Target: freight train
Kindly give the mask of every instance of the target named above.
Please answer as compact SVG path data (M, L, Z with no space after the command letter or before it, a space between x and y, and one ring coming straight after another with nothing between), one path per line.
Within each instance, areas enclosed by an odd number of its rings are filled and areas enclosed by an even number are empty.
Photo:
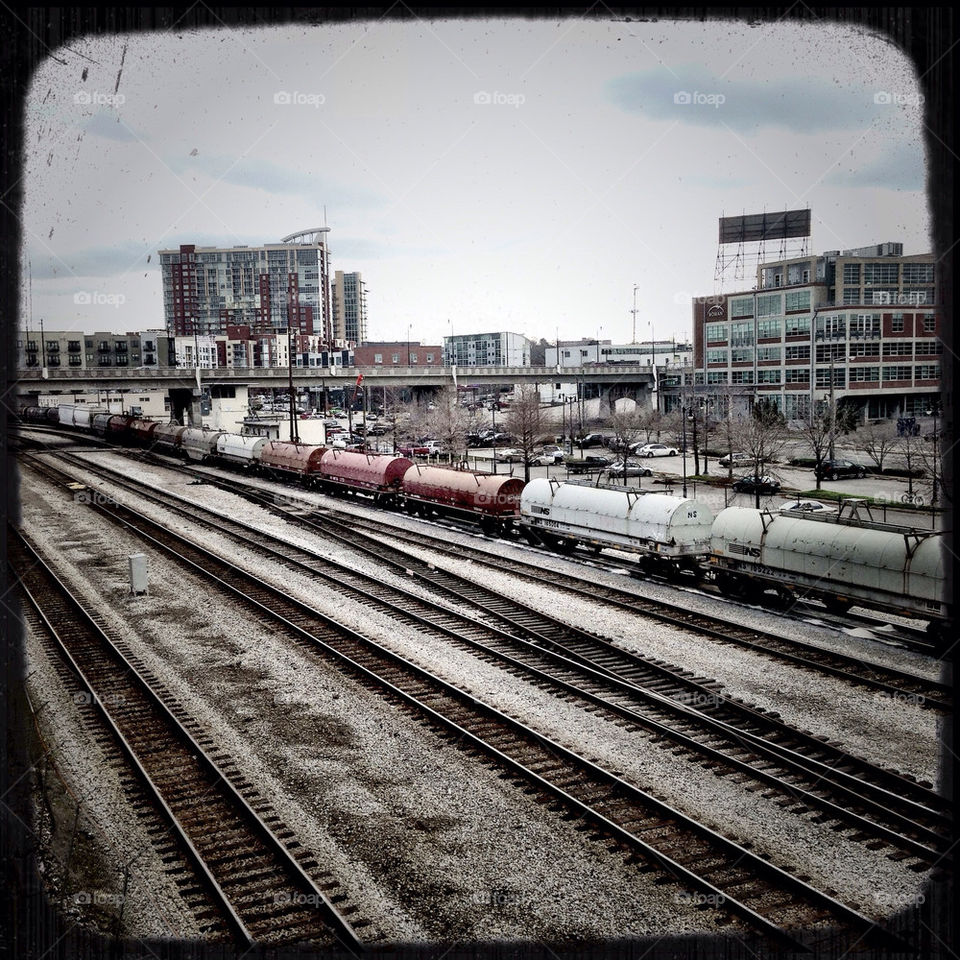
M771 591L785 603L812 596L838 612L855 604L928 620L930 632L942 639L952 635L953 608L946 591L943 532L878 523L840 514L790 516L732 506L715 515L709 506L695 499L537 478L526 484L519 478L449 467L423 465L403 456L357 452L186 427L62 405L58 408L27 407L21 414L23 421L59 425L95 434L111 442L151 448L197 462L212 462L275 478L291 480L335 496L368 496L378 505L423 517L446 515L474 521L490 535L522 534L530 543L566 553L580 545L596 551L611 547L638 555L645 570L684 575L713 580L724 594L755 602Z

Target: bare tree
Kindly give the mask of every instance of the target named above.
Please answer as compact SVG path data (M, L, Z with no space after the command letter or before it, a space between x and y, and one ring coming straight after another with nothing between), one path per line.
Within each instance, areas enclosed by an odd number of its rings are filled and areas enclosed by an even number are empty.
M436 439L440 441L450 456L459 459L466 457L466 440L470 427L471 417L469 412L460 405L457 391L451 386L446 386L439 391L425 410L424 421L428 431Z
M642 439L647 432L645 424L649 422L644 416L645 412L634 405L613 413L610 418L609 423L615 434L612 446L626 464L629 447ZM627 486L627 473L624 469L623 482Z
M523 452L525 481L530 482L530 460L537 445L542 443L551 434L544 416L538 392L535 386L526 384L519 387L512 402L503 419L507 430L514 439L516 447Z
M859 428L857 432L858 449L863 451L872 461L876 466L877 470L882 473L885 462L891 453L896 452L898 445L898 438L895 426L891 421L883 421L877 424L868 424Z
M752 457L755 462L755 473L757 477L763 476L765 467L779 458L788 440L787 422L776 406L767 400L763 400L754 404L750 415L740 420L735 428L735 434L738 447ZM760 508L760 491L758 486L755 492L755 507Z

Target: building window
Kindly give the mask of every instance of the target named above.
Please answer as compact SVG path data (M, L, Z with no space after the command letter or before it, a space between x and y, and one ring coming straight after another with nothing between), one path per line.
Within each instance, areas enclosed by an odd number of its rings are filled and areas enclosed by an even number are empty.
M856 382L879 382L879 376L880 368L876 366L866 366L858 365L856 366L851 366L849 373L849 379L851 383Z
M923 331L926 333L934 333L936 329L936 320L934 315L930 314L925 314L923 317Z
M761 384L779 384L781 381L781 373L780 369L762 369L757 371L757 382Z
M383 356L382 353L375 353L374 358L374 364L382 364L383 360Z
M892 315L891 322L891 328L892 332L904 332L904 318L902 313Z
M777 346L762 346L757 348L757 358L758 362L771 361L775 361L779 362L781 359L781 347Z
M865 343L861 342L851 342L849 346L849 354L850 358L867 356L868 357L879 356L880 344L876 342Z
M726 363L728 356L726 349L713 349L706 351L706 361L708 364L717 363Z
M864 283L869 284L879 283L886 284L892 284L896 285L899 281L899 263L866 263L864 266Z
M859 286L860 282L860 263L846 263L843 265L842 278L843 285L855 285Z
M771 320L762 320L757 322L757 334L758 338L775 338L779 339L781 336L781 323L780 319L775 319Z
M786 361L795 360L809 361L810 357L810 348L809 344L800 344L796 345L788 345L785 349L785 357Z
M849 334L851 338L860 338L879 337L881 328L880 325L880 314L851 314L849 321Z
M760 317L777 315L783 312L782 307L782 296L779 294L770 294L757 297L757 316Z
M810 400L809 395L803 394L786 394L784 397L784 415L789 420L804 420L808 419L810 410Z
M821 363L846 359L846 343L829 343L827 344L818 344L816 348L816 361Z
M899 341L895 342L887 342L883 344L883 357L895 356L912 357L913 353L913 345L911 341Z
M788 312L810 309L811 295L809 290L789 292L785 294L785 311Z
M394 353L392 356L392 362L395 364L399 363L399 354Z
M810 377L810 372L808 368L789 368L784 371L784 379L786 383L809 383Z
M863 300L859 287L853 287L851 288L845 288L843 292L843 305L853 305L860 304Z
M732 363L745 363L753 361L753 349L748 347L749 348L735 348L730 351L730 359Z
M418 363L418 353L412 353L408 354L409 358L409 363L414 364Z
M903 263L903 268L902 281L904 285L913 284L930 284L934 283L934 270L935 268L933 263Z
M731 346L737 346L752 345L754 342L754 331L752 322L742 322L732 324L731 339Z
M753 297L743 297L730 300L729 303L730 317L753 317Z
M707 383L714 385L726 385L728 382L728 375L727 371L707 371Z
M821 367L816 369L816 386L819 388L829 388L831 367ZM846 383L846 371L844 367L833 367L833 387L844 387Z
M885 366L882 368L883 374L883 381L911 381L913 370L911 366Z
M753 370L733 370L732 373L731 380L732 384L738 385L749 385L753 384Z
M816 338L829 340L846 339L846 317L842 314L832 316L818 317L816 329Z
M785 328L785 336L809 335L811 327L810 324L811 317L804 317L795 316L785 318L784 322Z
M916 379L921 380L936 380L940 379L941 373L941 369L939 365L918 365L915 369Z
M434 362L434 354L431 353L426 355L426 362L429 364Z
M707 342L725 342L728 338L728 326L724 323L708 323L705 328L706 332L705 334Z
M68 341L68 350L71 352L81 352L81 346L80 341Z

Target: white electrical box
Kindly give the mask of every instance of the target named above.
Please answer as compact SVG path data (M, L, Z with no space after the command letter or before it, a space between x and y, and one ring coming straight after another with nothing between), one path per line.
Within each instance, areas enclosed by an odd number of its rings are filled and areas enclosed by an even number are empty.
M129 563L130 583L130 591L132 595L144 594L148 592L148 575L147 558L145 554L139 553L128 556Z

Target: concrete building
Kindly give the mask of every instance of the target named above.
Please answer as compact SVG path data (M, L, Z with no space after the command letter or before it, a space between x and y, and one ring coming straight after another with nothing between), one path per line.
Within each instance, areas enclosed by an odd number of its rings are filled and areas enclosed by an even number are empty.
M182 244L179 248L159 251L162 274L165 325L168 332L176 336L209 336L226 333L227 325L245 325L257 334L291 325L302 334L318 333L328 344L333 338L329 297L329 269L328 228L315 228L285 238L280 242L257 247L241 246L222 248Z
M443 352L447 364L461 366L484 366L517 367L530 365L530 341L522 335L508 332L497 332L449 336L444 338Z
M85 333L77 330L56 330L44 331L19 331L17 343L18 367L25 370L43 367L50 369L68 368L80 370L94 370L105 367L164 367L176 365L173 340L163 331L152 330L126 333L106 332Z
M364 343L353 350L356 366L426 366L435 367L444 365L444 347L440 345L424 345L419 341L388 341Z
M756 400L770 400L790 420L804 420L813 406L832 395L838 403L856 406L865 420L919 414L940 402L943 344L941 338L943 319L936 297L936 270L932 254L902 256L902 245L891 243L845 251L830 251L820 256L760 264L755 290L700 298L693 304L694 354L691 385L744 411ZM681 402L675 393L665 397L665 410Z
M359 272L346 273L337 269L332 285L332 324L333 338L353 345L365 342L367 330L366 290Z
M657 368L668 366L680 366L692 360L692 343L678 343L674 340L650 341L631 344L613 344L611 340L584 339L574 341L560 341L558 346L547 347L545 351L545 365L552 368L557 365L558 349L561 367L577 367L599 363L608 363L650 364L655 356Z

